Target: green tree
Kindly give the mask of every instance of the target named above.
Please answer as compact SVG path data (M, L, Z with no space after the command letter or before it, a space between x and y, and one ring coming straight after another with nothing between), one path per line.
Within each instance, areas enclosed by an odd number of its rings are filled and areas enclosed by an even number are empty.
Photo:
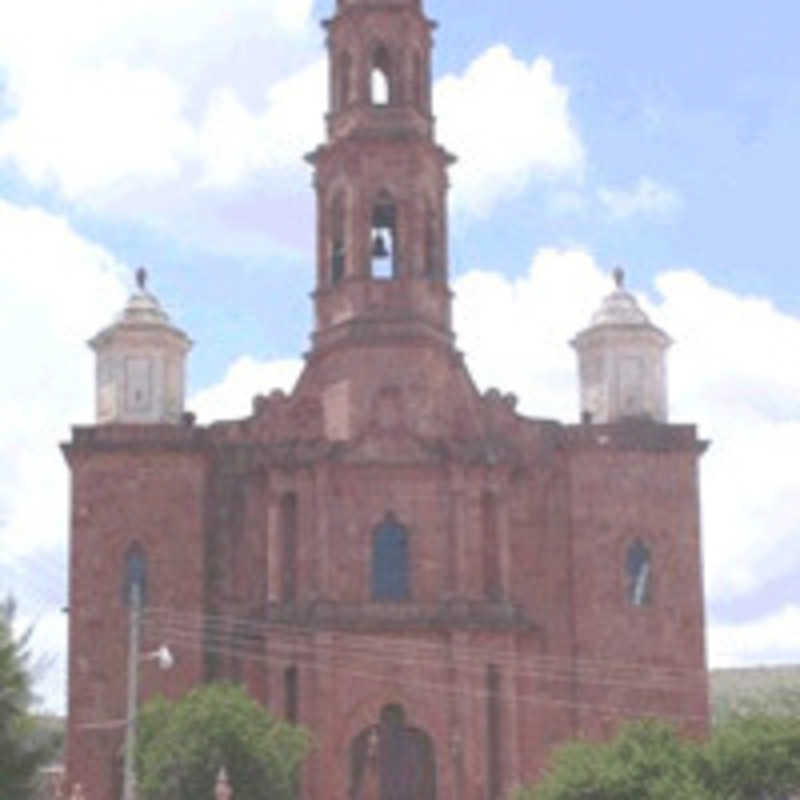
M717 730L706 747L705 781L714 788L715 796L726 800L750 800L754 798L781 798L800 793L800 717L781 714L769 715L757 714L736 716Z
M30 652L28 648L31 629L19 636L15 636L14 629L15 603L9 598L0 603L0 797L24 800L32 796L35 789L37 770L48 761L52 753L52 742L41 736L36 719L30 712L34 698L31 687Z
M556 752L552 769L540 784L520 790L517 800L686 800L779 800L800 794L800 717L783 714L737 715L715 730L711 738L704 742L686 741L666 724L652 721L632 723L623 727L614 739L606 743L567 743Z
M263 707L249 697L242 688L221 684L215 684L194 690L174 704L159 698L144 706L139 716L137 744L137 773L138 795L143 800L192 800L210 796L219 767L226 766L235 796L249 800L290 800L294 797L298 769L310 748L310 739L304 730L274 719Z
M577 742L564 745L556 753L553 768L538 786L521 790L516 800L709 800L713 797L703 783L701 766L703 759L699 746L678 736L672 727L662 722L642 721L625 725L613 740L603 743Z

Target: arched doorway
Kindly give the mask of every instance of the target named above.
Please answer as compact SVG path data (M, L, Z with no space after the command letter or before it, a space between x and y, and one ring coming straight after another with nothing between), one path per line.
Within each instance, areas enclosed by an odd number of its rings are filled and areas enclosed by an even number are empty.
M426 732L407 723L404 708L399 705L386 705L381 713L379 722L366 728L354 738L350 748L351 770L350 800L436 800L436 777L435 754L432 739Z

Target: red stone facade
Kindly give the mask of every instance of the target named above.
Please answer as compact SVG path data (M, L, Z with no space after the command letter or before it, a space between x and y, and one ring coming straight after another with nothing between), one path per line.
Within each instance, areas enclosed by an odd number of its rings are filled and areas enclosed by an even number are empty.
M306 800L495 800L518 783L536 779L554 745L573 736L607 736L623 718L664 715L689 732L705 731L707 715L697 462L703 448L693 428L632 419L609 425L568 426L518 415L513 397L477 391L453 343L447 275L446 204L448 154L434 143L430 99L431 25L415 0L342 0L327 27L331 61L329 141L309 157L317 173L319 264L313 346L294 392L255 398L252 417L215 426L109 425L76 429L65 450L72 474L68 782L82 782L90 800L118 798L122 731L112 723L125 717L127 614L122 591L125 554L137 542L147 561L147 597L142 629L145 651L167 641L177 660L169 673L142 666L142 698L161 692L174 697L204 680L241 680L269 708L310 728L317 746L303 774L301 793ZM389 249L388 275L375 275L371 253ZM386 104L372 95L372 72L384 72ZM645 575L630 555L636 544L647 553Z

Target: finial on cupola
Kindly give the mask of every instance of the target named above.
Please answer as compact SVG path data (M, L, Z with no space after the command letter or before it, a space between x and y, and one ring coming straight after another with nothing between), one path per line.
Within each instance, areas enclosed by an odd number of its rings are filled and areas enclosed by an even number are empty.
M148 275L146 268L144 266L140 266L136 271L135 276L137 285L142 292L146 291L146 286Z
M621 266L617 266L613 272L613 277L618 290L624 289L625 285L625 281L626 275L625 271Z

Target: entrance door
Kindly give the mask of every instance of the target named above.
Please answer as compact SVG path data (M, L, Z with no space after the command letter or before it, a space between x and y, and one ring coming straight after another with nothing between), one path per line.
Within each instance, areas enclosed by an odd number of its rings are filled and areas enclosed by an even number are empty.
M404 709L397 704L384 707L379 722L365 729L353 741L351 747L351 800L436 800L436 774L433 742L428 734L420 729L407 724Z

